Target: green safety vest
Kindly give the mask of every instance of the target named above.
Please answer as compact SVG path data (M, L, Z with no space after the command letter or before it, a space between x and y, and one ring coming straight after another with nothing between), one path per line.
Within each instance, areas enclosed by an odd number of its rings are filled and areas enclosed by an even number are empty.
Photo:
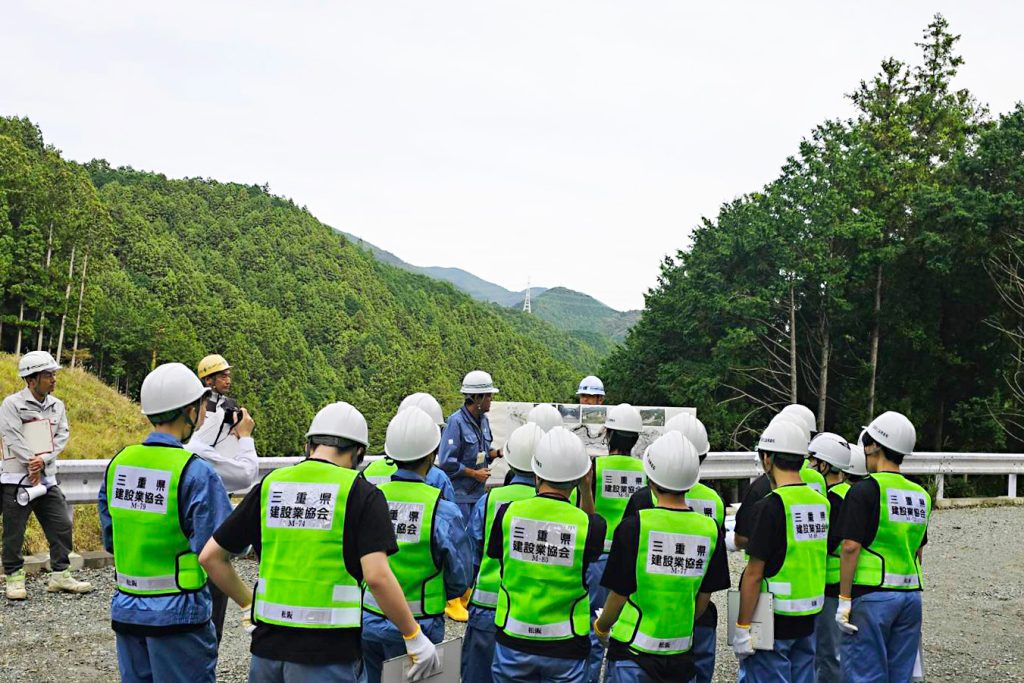
M604 545L605 553L610 550L614 530L621 521L631 496L647 484L642 461L629 455L609 455L595 457L595 510L606 522L606 535Z
M840 583L841 550L842 544L840 543L837 547L834 552L830 552L827 557L826 574L826 584L829 585ZM849 482L843 481L829 488L828 491L833 492L844 500L850 488Z
M275 470L265 477L261 486L260 520L262 549L253 613L255 622L298 628L319 629L359 628L361 622L361 591L358 583L344 565L343 536L348 496L357 476L356 472L324 461L307 459L295 465Z
M778 573L764 579L761 592L771 592L774 596L774 613L786 616L802 616L816 614L823 608L829 517L829 504L826 498L804 485L778 487L771 492L782 500L785 512L787 545L784 561Z
M718 526L712 518L697 514L657 508L639 511L640 533L636 569L637 589L629 598L611 632L611 638L626 644L633 650L660 655L673 655L689 651L692 644L695 601L718 539Z
M725 505L719 494L712 488L699 482L688 491L685 498L688 506L715 521L719 528L723 528L725 519ZM649 489L652 503L656 508L657 504L657 497L653 489Z
M126 448L111 460L106 471L106 499L112 525L114 559L117 587L121 592L134 595L170 595L199 590L206 586L207 576L191 547L181 522L178 497L181 478L193 456L183 448L151 445L134 445Z
M590 630L588 593L584 570L584 553L590 520L587 514L563 500L537 496L509 503L502 518L503 546L499 598L494 622L507 635L528 640L545 641L567 640L575 636L587 636Z
M362 476L368 481L376 486L379 486L384 483L390 481L392 476L398 469L397 464L389 464L384 457L369 463L362 472Z
M388 562L402 590L411 612L415 618L438 616L444 612L446 604L442 567L436 562L432 549L432 534L435 516L441 491L423 482L405 481L390 481L379 486L387 501L399 551L388 558ZM384 615L372 593L365 591L363 598L364 609Z
M827 485L824 476L819 472L809 466L806 459L800 470L800 475L803 482L810 488L819 494L825 497L827 490Z
M923 579L917 553L923 541L931 511L931 499L925 489L898 473L882 472L869 475L878 483L880 491L880 504L879 525L874 540L860 553L853 583L862 586L879 587L890 590L917 590L923 588Z
M524 484L511 484L491 490L487 495L484 522L483 551L478 574L470 602L478 606L493 609L498 605L498 591L500 583L500 562L487 556L486 550L489 546L493 523L500 507L513 501L526 499L536 495L535 487Z

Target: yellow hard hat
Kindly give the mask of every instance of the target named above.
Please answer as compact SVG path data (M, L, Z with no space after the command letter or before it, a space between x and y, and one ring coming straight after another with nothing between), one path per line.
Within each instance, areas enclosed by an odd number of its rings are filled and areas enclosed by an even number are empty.
M208 376L230 369L231 367L222 355L216 354L206 355L199 363L197 370L197 375L201 380Z

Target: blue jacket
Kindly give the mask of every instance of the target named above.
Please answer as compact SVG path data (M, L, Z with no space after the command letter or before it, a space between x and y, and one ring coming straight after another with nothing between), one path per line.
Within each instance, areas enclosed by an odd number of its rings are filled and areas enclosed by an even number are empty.
M445 472L435 465L431 467L426 476L426 483L436 488L440 489L442 499L451 502L456 502L455 493L451 480Z
M485 549L483 545L485 533L486 511L488 496L484 495L474 505L470 518L468 530L473 544L473 576L475 582ZM535 479L532 475L524 476L515 474L508 484L523 484L533 487L535 486Z
M455 491L457 504L473 504L485 493L486 485L467 476L461 476L464 468L478 469L488 466L492 437L488 418L485 413L478 422L464 406L449 417L441 438L438 460L438 465L450 476ZM482 462L478 461L479 453L484 453Z
M211 466L199 458L195 458L185 471L180 483L178 503L191 550L198 554L203 548L218 526L228 517L232 510L228 496L220 479ZM209 590L205 588L199 591L170 596L134 596L115 591L112 598L111 613L112 621L145 626L172 626L204 623L211 618L212 604ZM113 552L113 536L112 521L108 509L104 478L98 494L98 507L103 545L108 552ZM182 444L172 436L154 432L144 440L143 444L182 448Z
M462 514L456 504L442 498L438 502L431 538L435 559L442 566L446 596L449 600L464 594L473 582L471 554L472 546ZM402 635L388 619L380 615L364 610L363 615L363 632L379 638L402 641ZM429 482L412 471L401 468L391 476L393 481ZM445 618L441 616L418 620L426 632L435 620Z

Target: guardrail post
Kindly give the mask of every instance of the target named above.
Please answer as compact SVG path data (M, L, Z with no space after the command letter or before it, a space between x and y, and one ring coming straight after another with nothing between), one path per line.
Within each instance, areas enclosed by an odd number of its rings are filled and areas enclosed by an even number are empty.
M936 475L936 483L937 487L936 494L936 499L941 501L944 497L944 474L941 473Z
M1017 473L1012 473L1008 475L1008 497L1013 498L1017 497Z

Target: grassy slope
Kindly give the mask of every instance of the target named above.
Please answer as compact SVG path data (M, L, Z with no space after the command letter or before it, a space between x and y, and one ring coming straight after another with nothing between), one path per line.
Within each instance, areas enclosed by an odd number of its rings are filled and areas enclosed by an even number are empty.
M118 393L92 375L79 369L65 369L60 372L55 395L65 402L69 417L71 432L69 443L61 457L72 459L110 458L128 444L139 442L148 432L147 424L136 404ZM96 505L78 505L74 511L74 549L79 550L92 550L101 548ZM17 377L17 364L14 355L0 354L0 395L5 396L23 388L23 380ZM47 547L41 530L33 516L30 522L26 543L26 553L44 552Z

